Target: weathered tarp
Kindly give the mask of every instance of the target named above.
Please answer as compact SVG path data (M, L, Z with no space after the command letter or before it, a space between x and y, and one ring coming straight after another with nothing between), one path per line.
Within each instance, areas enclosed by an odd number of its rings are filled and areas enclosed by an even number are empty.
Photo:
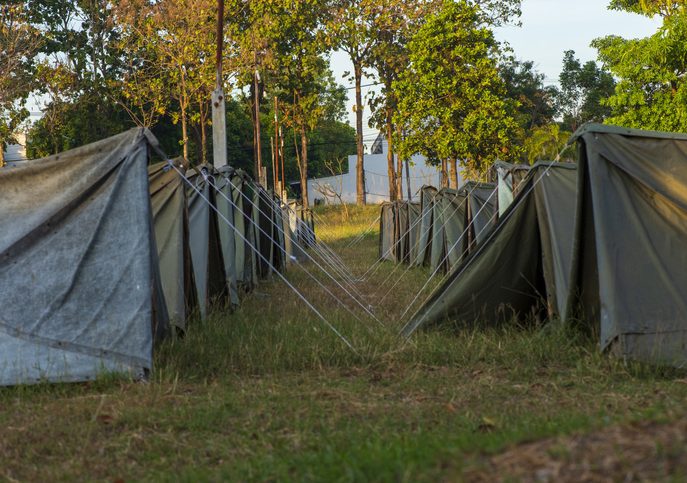
M0 384L7 385L43 381L81 381L95 378L102 371L115 371L141 375L152 368L153 333L167 328L167 313L160 287L148 184L148 145L156 140L144 130L136 129L108 139L57 155L0 170Z
M234 176L234 168L227 166L223 166L218 171L215 185L219 193L216 198L217 208L219 212L218 219L218 224L226 282L231 304L236 307L239 303L239 297L237 281L237 265L245 263L241 260L237 261L236 246L244 242L239 237L236 225L236 219L240 217L236 203L237 189L232 183Z
M497 198L496 185L489 183L481 183L469 181L461 189L467 197L468 246L471 251L478 244L485 239L489 232L496 222L497 214Z
M687 135L632 130L600 125L586 125L574 135L579 147L579 198L575 226L570 298L566 318L578 315L599 328L601 349L610 348L628 358L685 366L687 362L687 187Z
M202 165L186 172L186 176L194 188L187 187L191 252L200 313L203 318L207 317L211 305L215 303L220 304L224 303L227 293L226 277L220 237L217 213L212 207L217 207L215 190L205 178L211 179L213 185L217 185L216 171L210 165Z
M423 186L420 191L420 219L418 231L418 238L417 249L413 261L415 266L429 265L430 261L432 238L433 212L434 198L438 190L431 186Z
M448 188L444 188L435 193L433 205L430 267L431 271L447 271L461 261L468 247L468 239L466 228L468 223L467 192L463 190L456 190Z
M379 258L400 263L406 263L410 262L414 248L419 238L419 223L414 223L418 220L420 208L419 203L411 203L404 201L384 202L381 207L380 226Z
M492 167L493 177L496 181L498 193L497 202L499 216L502 216L508 207L512 202L515 194L517 194L519 185L526 176L530 168L530 165L514 164L502 161L496 161Z
M188 210L186 192L186 184L179 173L165 161L148 167L150 197L151 201L162 287L171 324L181 331L185 331L187 318L197 306L197 296L193 273L190 248ZM180 158L173 161L180 171L184 171L184 164Z
M253 219L254 184L248 175L243 170L235 170L230 178L234 188L234 202L240 210L235 212L234 223L241 236L236 238L235 246L236 252L236 277L238 285L242 290L251 290L258 281L257 262L258 256L255 251L259 242L256 235L256 225Z
M549 314L558 314L567 303L568 281L576 195L576 165L556 163L538 163L522 183L522 189L488 237L458 265L418 311L404 329L406 336L422 325L432 325L448 320L469 323L495 323L509 320L513 317L540 312L545 308L540 300L542 294L547 293Z

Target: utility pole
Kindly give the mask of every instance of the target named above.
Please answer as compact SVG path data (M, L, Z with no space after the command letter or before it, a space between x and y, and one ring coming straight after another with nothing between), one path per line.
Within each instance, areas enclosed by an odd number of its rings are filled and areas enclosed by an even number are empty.
M257 65L257 51L254 49L254 61L255 65L254 82L255 124L255 145L256 151L255 168L255 180L259 182L262 180L262 173L261 140L260 113L260 77Z
M412 202L412 195L410 182L410 178L409 161L407 158L405 161L405 167L407 182L406 181L407 186L408 200L410 202Z
M281 197L282 186L283 180L280 182L278 182L279 164L279 145L280 147L279 138L280 132L279 127L278 104L278 100L277 96L274 96L274 108L275 144L276 148L275 155L275 163L277 176L275 178L275 194Z
M216 70L216 87L211 96L212 109L213 137L213 163L215 168L219 168L227 165L226 125L225 104L225 98L223 90L223 76L222 72L223 54L223 35L224 13L224 0L218 0L217 33Z
M281 192L280 194L284 202L286 203L288 199L286 188L285 174L284 165L284 141L281 126L279 130L279 134L280 148L279 148L281 163Z

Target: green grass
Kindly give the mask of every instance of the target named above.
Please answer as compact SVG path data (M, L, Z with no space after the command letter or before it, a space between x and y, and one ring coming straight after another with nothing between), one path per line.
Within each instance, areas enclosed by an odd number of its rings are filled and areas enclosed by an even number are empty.
M352 352L278 280L262 283L233 314L218 311L206 321L191 320L186 338L167 341L156 350L156 367L149 383L136 383L110 376L89 384L43 385L0 389L0 480L95 480L270 481L424 481L478 479L490 470L491 457L525 442L595 433L609 427L647 421L669 426L686 418L684 373L640 365L629 365L599 353L595 341L559 325L544 329L507 328L421 331L405 344L397 335L404 307L427 278L426 269L410 269L393 294L378 305L382 282L396 267L384 262L375 275L356 285L383 322L383 326L355 311L362 321L357 321L296 267L288 269L288 277L357 348ZM378 215L378 208L350 208L348 220L339 208L317 209L323 220L317 234L339 252L355 274L361 276L376 259L378 227L354 247L347 247ZM656 463L685 454L684 444L656 452ZM552 457L566 459L566 446L560 441L550 444ZM400 268L390 278L395 281L406 268ZM343 298L342 290L327 285Z

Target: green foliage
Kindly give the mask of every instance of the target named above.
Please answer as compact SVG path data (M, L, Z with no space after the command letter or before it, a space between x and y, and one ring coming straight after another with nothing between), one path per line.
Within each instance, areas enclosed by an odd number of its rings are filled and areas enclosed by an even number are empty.
M582 65L575 55L575 51L569 50L564 53L563 68L559 77L560 83L560 89L556 95L559 114L563 119L563 124L565 129L573 132L583 124L587 122L601 122L610 115L611 109L602 102L613 93L615 82L612 75L593 61L589 61Z
M394 85L399 101L399 108L394 120L403 128L404 136L399 141L400 152L405 157L419 152L436 159L457 159L473 175L480 176L497 157L508 159L518 155L512 137L517 125L513 116L516 103L506 98L506 88L499 74L497 64L499 48L489 27L482 23L483 13L480 9L465 2L446 1L439 13L428 17L409 43L409 66Z
M572 133L561 129L560 125L556 123L550 123L543 125L534 127L529 132L523 143L523 152L524 160L529 164L533 164L538 161L542 160L547 161L555 160L558 154L562 151L566 144Z
M25 106L26 99L35 86L33 78L34 65L34 57L40 45L40 41L37 30L29 24L29 14L28 10L23 2L10 1L0 4L0 168L4 163L4 150L7 143L11 141L19 125L28 117L29 113Z
M526 130L551 123L556 113L555 98L557 90L553 87L544 85L544 74L537 72L532 61L519 61L511 57L499 65L499 72L505 84L507 98L516 100L518 104L516 118L520 126Z
M599 57L619 80L614 93L604 104L613 114L606 122L629 127L657 130L687 132L687 83L684 78L687 71L687 13L683 6L670 9L671 13L663 18L663 24L655 34L646 38L626 40L617 36L611 36L597 39L592 43L599 51Z

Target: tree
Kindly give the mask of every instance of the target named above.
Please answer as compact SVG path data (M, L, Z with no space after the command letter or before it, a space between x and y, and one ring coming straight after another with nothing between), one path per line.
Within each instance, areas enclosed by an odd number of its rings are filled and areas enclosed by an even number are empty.
M528 135L523 142L523 152L524 160L529 164L533 164L538 161L543 160L554 160L565 146L572 133L562 130L559 124L555 123L550 123L539 126L536 126L529 131Z
M211 0L164 0L160 1L138 0L121 0L116 9L118 23L130 49L138 50L145 55L144 64L151 65L153 75L161 75L169 89L167 95L171 95L176 101L178 109L171 112L173 121L181 123L183 156L188 159L189 126L193 105L197 106L196 121L200 122L202 161L206 158L205 131L210 93L215 83L214 54L216 14L216 3ZM146 95L153 106L153 111L164 102L154 96L165 95L160 89L151 90L155 85L145 85L151 80L149 75L143 78L143 96L136 89L129 92L138 105L145 104ZM123 88L131 88L139 83L129 81Z
M362 77L371 66L371 55L376 43L375 28L376 19L384 8L380 1L374 0L333 0L327 27L329 44L335 50L341 50L348 55L353 66L352 78L355 84L355 100L357 155L356 178L357 204L363 206L366 202L366 192L364 170L363 124Z
M601 102L612 94L615 86L615 82L611 74L598 65L593 61L589 61L582 65L575 55L575 51L569 50L564 53L563 69L559 77L560 87L556 95L558 110L563 119L564 128L573 132L585 122L601 122L610 115L611 109Z
M371 32L376 40L371 51L370 64L375 70L376 77L382 85L380 92L370 98L369 103L372 113L369 123L370 127L375 127L384 132L387 140L387 165L390 200L402 199L402 158L398 155L396 167L394 163L394 135L396 130L393 121L393 117L398 101L392 86L409 63L407 48L408 41L423 19L432 10L432 2L405 1L395 2L387 2L385 7L376 18Z
M0 167L4 166L4 150L7 143L12 141L16 130L20 123L28 117L29 113L25 106L25 102L34 85L33 80L33 59L40 45L39 33L28 23L28 12L24 2L10 2L0 5Z
M409 66L394 84L400 105L395 120L403 127L405 136L397 140L401 155L407 156L419 152L429 156L435 152L437 157L448 162L450 166L452 185L457 183L457 162L472 176L481 177L486 173L489 164L498 157L511 158L518 154L512 137L517 124L513 116L515 102L506 98L506 89L497 69L498 47L492 32L484 22L484 12L478 7L467 2L445 1L439 13L428 17L409 43Z
M657 130L687 132L687 126L687 50L687 8L682 1L617 0L611 3L611 8L621 9L650 16L658 15L662 16L662 25L655 34L645 38L627 40L615 35L594 40L593 45L599 52L599 58L619 80L614 92L610 92L604 106L611 114L607 122L629 127Z
M43 40L40 51L40 63L35 74L37 91L46 102L41 119L31 127L27 152L30 156L41 156L72 148L107 137L132 126L125 113L115 100L112 81L120 77L122 66L121 53L117 47L119 31L114 27L111 3L105 0L27 0L31 22L41 34Z

